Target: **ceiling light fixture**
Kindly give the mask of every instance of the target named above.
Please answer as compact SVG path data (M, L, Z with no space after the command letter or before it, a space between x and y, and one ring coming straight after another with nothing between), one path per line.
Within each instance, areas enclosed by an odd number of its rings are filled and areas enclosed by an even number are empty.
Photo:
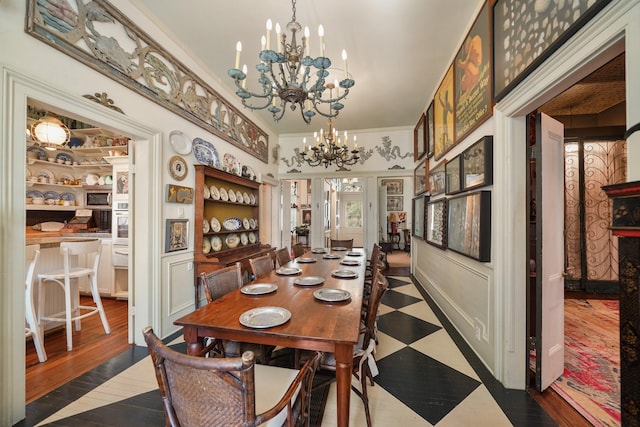
M304 121L308 124L317 113L329 118L336 117L344 106L341 102L348 94L350 89L355 83L348 73L346 50L342 51L344 78L339 84L343 91L337 90L335 99L332 95L325 99L327 86L326 81L332 64L330 59L325 57L324 32L322 25L318 28L320 56L314 58L310 57L309 40L309 30L306 26L299 45L297 36L303 28L296 20L296 0L292 0L292 19L285 28L291 32L291 41L287 44L287 35L281 31L280 25L276 22L276 50L271 50L271 42L272 20L267 20L267 35L262 37L262 48L259 56L260 62L255 66L260 75L257 80L261 87L261 92L252 92L246 89L247 73L246 65L240 70L240 56L243 46L239 41L236 47L235 68L228 70L228 75L234 79L237 89L236 93L242 100L243 105L254 110L268 109L276 122L282 118L288 105L292 110L299 108ZM329 104L329 113L321 112L318 106Z
M34 140L42 144L48 144L56 146L61 146L68 142L70 138L70 130L57 118L48 114L43 117L32 124L30 128L31 136Z
M326 133L322 128L319 132L314 132L313 142L307 147L306 138L303 138L303 149L301 153L301 158L313 167L323 164L327 169L329 165L335 162L339 169L344 169L344 166L355 164L359 158L359 150L357 146L357 137L353 135L353 147L351 150L348 145L348 135L347 131L344 132L343 139L339 136L339 131L333 127L333 118L330 117L328 123L329 127ZM334 84L328 84L327 87L332 91Z

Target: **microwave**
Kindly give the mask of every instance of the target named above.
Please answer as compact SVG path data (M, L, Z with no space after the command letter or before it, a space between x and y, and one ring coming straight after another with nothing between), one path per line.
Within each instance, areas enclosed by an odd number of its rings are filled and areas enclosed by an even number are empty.
M85 205L87 208L100 209L111 209L112 201L112 191L87 190L86 193Z

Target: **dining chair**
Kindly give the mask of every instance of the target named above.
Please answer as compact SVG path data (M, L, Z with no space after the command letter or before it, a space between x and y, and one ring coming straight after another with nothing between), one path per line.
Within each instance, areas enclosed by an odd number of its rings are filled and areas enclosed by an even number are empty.
M28 327L25 327L25 338L31 336L35 347L39 362L44 362L48 359L43 344L43 337L42 330L37 319L34 304L34 287L33 289L35 268L39 258L40 252L40 244L27 245L25 251L26 270L25 289L25 319Z
M290 262L291 260L290 252L289 252L288 248L284 247L277 250L276 249L275 255L278 266L282 266Z
M332 248L343 247L348 249L352 249L353 247L353 239L340 240L336 239L330 239L330 247Z
M200 281L204 289L205 294L208 304L232 291L242 287L242 278L241 263L236 261L235 265L219 269L212 272L200 274ZM252 351L258 364L268 364L275 346L218 339L210 337L202 353L212 356L223 355L227 357L239 357L246 351Z
M260 277L270 273L274 268L273 261L271 256L267 254L267 255L249 259L250 267L251 272L254 280Z
M236 358L205 358L186 355L169 348L156 336L151 327L146 327L143 332L155 371L162 401L167 426L178 427L223 426L232 425L241 426L274 425L281 426L308 425L310 410L310 396L313 379L320 358L318 352L299 370L269 366L256 365L253 353L249 351Z
M403 229L404 245L404 251L406 252L410 252L411 242L411 233L409 229Z
M372 290L364 322L361 326L359 340L354 349L352 374L360 384L360 390L353 383L350 388L360 397L364 404L367 426L372 427L367 388L367 379L369 379L370 385L374 386L373 378L379 373L373 354L375 347L375 325L381 300L389 285L388 280L381 274L376 274L376 279L373 283ZM321 352L318 370L336 371L336 361L333 353ZM313 354L304 350L295 350L295 366L298 366L309 357ZM321 384L314 385L314 390L327 385L326 381ZM336 381L334 376L329 382Z
M72 350L72 330L71 325L74 321L76 331L81 330L81 319L99 313L105 333L110 334L111 330L103 307L98 289L97 278L98 267L100 259L102 245L99 239L85 241L64 241L60 243L60 250L63 260L63 269L38 274L39 281L38 286L38 318L41 327L45 321L66 323L67 352ZM65 311L44 316L44 303L46 299L45 290L47 284L58 284L64 291ZM95 305L79 305L79 284L74 282L72 287L72 278L75 282L83 278L88 279L93 300ZM82 259L87 261L88 267L82 266Z
M302 243L297 243L293 245L292 246L292 251L295 258L296 256L296 258L301 256L304 255L305 251L304 247Z

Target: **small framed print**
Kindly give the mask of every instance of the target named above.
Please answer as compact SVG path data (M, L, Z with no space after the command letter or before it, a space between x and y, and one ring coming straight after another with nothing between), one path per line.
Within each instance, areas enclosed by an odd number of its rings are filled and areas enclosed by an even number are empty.
M403 195L403 179L381 179L381 186L386 186L388 195Z
M446 235L447 217L446 215L447 199L444 198L436 201L431 201L427 203L427 207L425 231L425 240L429 243L443 249L446 247Z
M444 193L446 189L445 161L441 161L436 167L432 168L429 172L429 183L430 195L432 196Z
M461 161L461 156L457 156L445 164L446 186L446 191L446 195L458 193L462 190L461 185L461 169L460 165Z
M426 113L426 130L427 152L427 157L430 158L434 155L435 146L434 145L435 138L434 129L434 105L433 100L429 106Z
M422 195L412 199L413 207L412 205L413 212L412 210L413 224L412 233L413 237L417 238L424 239L425 212L425 202L427 199L427 197Z
M403 196L387 196L387 211L402 211L403 209Z
M489 262L491 254L491 191L480 191L474 193L458 196L448 199L447 216L447 247L451 250L482 262Z
M492 147L492 136L485 136L465 150L461 155L461 182L462 190L468 190L486 186L492 184L492 162L493 158Z
M427 181L428 162L426 159L421 162L417 166L414 171L414 191L416 195L423 193L428 190Z
M421 159L426 153L427 148L426 135L426 129L425 122L426 116L423 112L414 130L414 161Z
M167 219L166 222L165 245L165 251L168 252L183 250L188 249L189 235L189 221L186 219Z

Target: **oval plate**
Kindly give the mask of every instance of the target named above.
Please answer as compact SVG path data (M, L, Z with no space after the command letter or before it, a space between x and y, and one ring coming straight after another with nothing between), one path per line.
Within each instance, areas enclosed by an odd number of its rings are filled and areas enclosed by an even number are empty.
M314 263L318 261L315 258L311 257L299 257L295 259L296 262L301 263Z
M283 308L270 306L272 307L260 307L249 310L240 315L239 320L242 325L252 328L268 328L281 325L290 320L291 316L291 312Z
M285 275L293 275L301 273L303 271L299 268L287 267L281 267L276 270L277 275L278 274Z
M350 279L356 278L358 277L358 273L356 271L343 269L345 270L336 270L332 271L331 275L337 278Z
M200 138L195 138L192 143L192 148L194 152L196 159L202 164L214 167L220 170L220 163L217 151L215 147L211 143Z
M345 290L333 288L322 288L314 291L314 297L319 300L327 302L340 302L349 300L351 298L351 294Z
M324 283L324 278L320 276L304 276L295 279L294 284L302 286L315 286Z
M278 286L274 284L270 283L254 283L256 284L251 284L244 286L240 289L243 294L250 295L259 295L268 294L273 292L277 290Z

